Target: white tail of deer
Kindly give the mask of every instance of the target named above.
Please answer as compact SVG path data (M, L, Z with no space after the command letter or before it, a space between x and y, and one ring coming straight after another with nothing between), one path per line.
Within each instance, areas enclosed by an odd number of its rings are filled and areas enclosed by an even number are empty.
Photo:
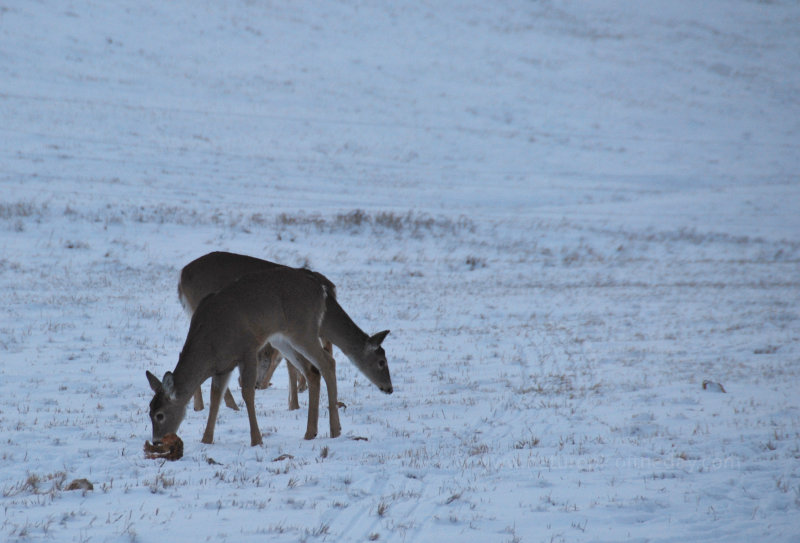
M201 383L211 376L212 386L208 420L202 441L211 444L221 399L232 370L238 366L242 384L242 396L246 406L250 425L251 445L262 444L262 439L256 419L254 402L258 354L267 343L278 349L307 379L309 388L309 408L306 439L312 439L317 433L320 375L325 381L328 395L331 438L341 433L333 356L322 348L320 336L330 340L383 392L391 394L393 389L385 353L381 345L388 331L368 336L353 322L324 285L310 271L281 268L247 275L202 300L194 312L187 338L174 371L166 373L161 381L148 371L147 378L155 394L150 404L150 416L153 426L153 441L159 441L165 434L177 432L189 401Z
M185 266L181 271L178 287L178 297L187 314L191 317L199 304L205 297L220 290L246 274L288 267L279 264L245 255L219 251L210 253L196 259ZM269 382L281 359L281 354L268 344L259 354L256 389L264 389L269 386ZM306 379L287 362L289 381L289 410L299 409L298 391L306 390ZM203 411L204 405L201 388L199 386L194 395L194 411ZM229 388L225 387L224 402L230 409L239 410ZM325 284L329 292L335 296L335 286L322 275L308 272ZM332 353L331 343L327 342L325 347L328 352Z

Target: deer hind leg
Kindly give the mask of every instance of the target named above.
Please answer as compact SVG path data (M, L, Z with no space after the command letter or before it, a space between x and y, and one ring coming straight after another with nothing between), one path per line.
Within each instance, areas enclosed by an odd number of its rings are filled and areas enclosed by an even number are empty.
M308 388L308 384L306 379L301 372L295 372L294 377L297 389L300 392L305 392ZM290 374L290 380L292 377Z
M209 444L213 443L215 425L221 401L223 395L223 391L227 389L227 382L230 376L230 372L220 376L216 375L212 377L209 413L206 427L202 439L202 443Z
M308 385L307 381L303 375L299 373L295 373L296 380L296 384L298 392L303 392L308 389Z
M257 378L255 386L256 389L267 389L270 385L270 381L280 362L281 358L281 353L268 343L258 354L258 365Z
M195 411L202 411L204 408L204 404L202 395L202 391L200 387L194 393L193 407ZM230 390L226 388L224 395L224 402L227 407L237 411L240 410L234 399Z
M204 408L204 404L203 400L201 387L198 387L195 392L193 397L194 399L194 403L193 405L194 411L202 411Z
M239 408L229 388L226 388L224 396L224 401L226 406L231 409L232 409L238 412Z
M257 368L258 360L257 353L253 353L245 357L243 362L239 365L242 389L241 392L247 411L249 421L251 441L251 446L261 445L263 441L257 422L255 407L255 385L257 374Z

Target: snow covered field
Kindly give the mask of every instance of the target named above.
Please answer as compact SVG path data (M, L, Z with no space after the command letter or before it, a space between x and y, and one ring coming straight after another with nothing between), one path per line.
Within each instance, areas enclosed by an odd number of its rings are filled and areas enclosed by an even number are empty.
M800 5L793 1L553 2L548 1L326 2L0 1L0 539L4 541L527 541L800 541ZM392 329L385 343L396 392L384 396L336 350L343 436L330 440L324 409L317 439L305 442L305 395L299 411L287 411L285 370L255 398L265 445L250 448L246 414L222 409L213 446L199 443L207 415L189 410L180 430L186 454L179 462L146 460L141 447L150 436L148 370L160 375L174 367L189 324L175 293L181 266L211 250L229 250L320 270L336 283L343 306L366 332ZM86 478L92 491L67 490L71 481Z

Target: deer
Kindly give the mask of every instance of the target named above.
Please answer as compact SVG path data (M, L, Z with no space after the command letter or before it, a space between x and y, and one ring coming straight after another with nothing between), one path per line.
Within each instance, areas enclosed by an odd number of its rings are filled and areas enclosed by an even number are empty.
M342 434L338 411L338 400L333 357L322 346L321 336L335 344L365 376L384 393L392 395L393 389L386 354L382 346L389 329L369 336L358 327L330 293L327 286L307 270L277 268L272 270L248 274L204 298L194 311L187 337L174 370L166 373L161 380L147 370L146 376L154 395L149 407L154 444L160 441L166 434L176 433L185 416L188 403L201 383L210 377L212 381L209 414L201 443L213 444L215 425L223 393L233 370L238 367L242 385L241 392L249 419L251 446L261 445L263 441L256 418L254 399L259 352L269 343L306 377L309 390L309 409L305 439L313 439L317 435L320 377L325 380L329 405L330 437L334 438Z
M200 303L206 296L219 290L245 274L287 267L280 264L249 256L229 252L215 251L200 257L187 264L181 271L178 286L178 296L182 306L190 318ZM281 360L281 354L270 345L266 345L259 355L256 389L265 389L269 387L270 380ZM304 391L307 387L305 379L291 364L287 363L289 382L289 410L299 410L298 391ZM322 275L308 271L326 285L329 295L335 296L335 285ZM235 410L240 410L229 389L225 388L224 399L226 406ZM194 394L194 411L202 411L204 407L201 387ZM326 341L324 345L326 350L332 354L332 344Z

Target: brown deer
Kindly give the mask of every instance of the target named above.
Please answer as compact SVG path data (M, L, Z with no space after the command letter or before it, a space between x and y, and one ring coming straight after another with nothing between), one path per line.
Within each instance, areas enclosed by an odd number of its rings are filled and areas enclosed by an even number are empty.
M178 287L178 297L187 314L191 317L197 307L205 297L220 290L242 276L251 273L287 267L276 263L245 255L218 251L209 253L187 264L181 271ZM271 378L281 359L281 354L270 345L266 345L259 355L256 389L268 388ZM306 379L287 362L289 378L289 410L299 409L298 392L306 389ZM325 284L330 295L335 296L335 286L324 275L308 272ZM204 405L201 388L194 393L194 411L203 411ZM239 409L229 389L226 387L224 395L225 404L234 411ZM331 342L325 342L325 349L332 354Z
M308 379L309 405L306 439L313 439L317 432L320 385L320 374L326 384L329 404L330 436L337 437L341 432L333 357L322 346L320 338L324 337L339 347L352 363L382 391L390 395L393 391L386 355L381 345L389 330L368 336L354 323L321 281L311 271L288 268L277 269L245 275L219 291L204 298L194 312L187 338L174 371L166 373L161 381L148 371L146 375L154 394L150 407L150 416L153 426L153 441L158 442L165 434L177 432L189 401L201 383L211 376L212 382L209 415L202 443L212 443L216 419L224 390L232 370L238 366L242 385L242 397L246 406L250 425L251 445L262 444L262 439L256 420L254 401L259 351L269 342Z

